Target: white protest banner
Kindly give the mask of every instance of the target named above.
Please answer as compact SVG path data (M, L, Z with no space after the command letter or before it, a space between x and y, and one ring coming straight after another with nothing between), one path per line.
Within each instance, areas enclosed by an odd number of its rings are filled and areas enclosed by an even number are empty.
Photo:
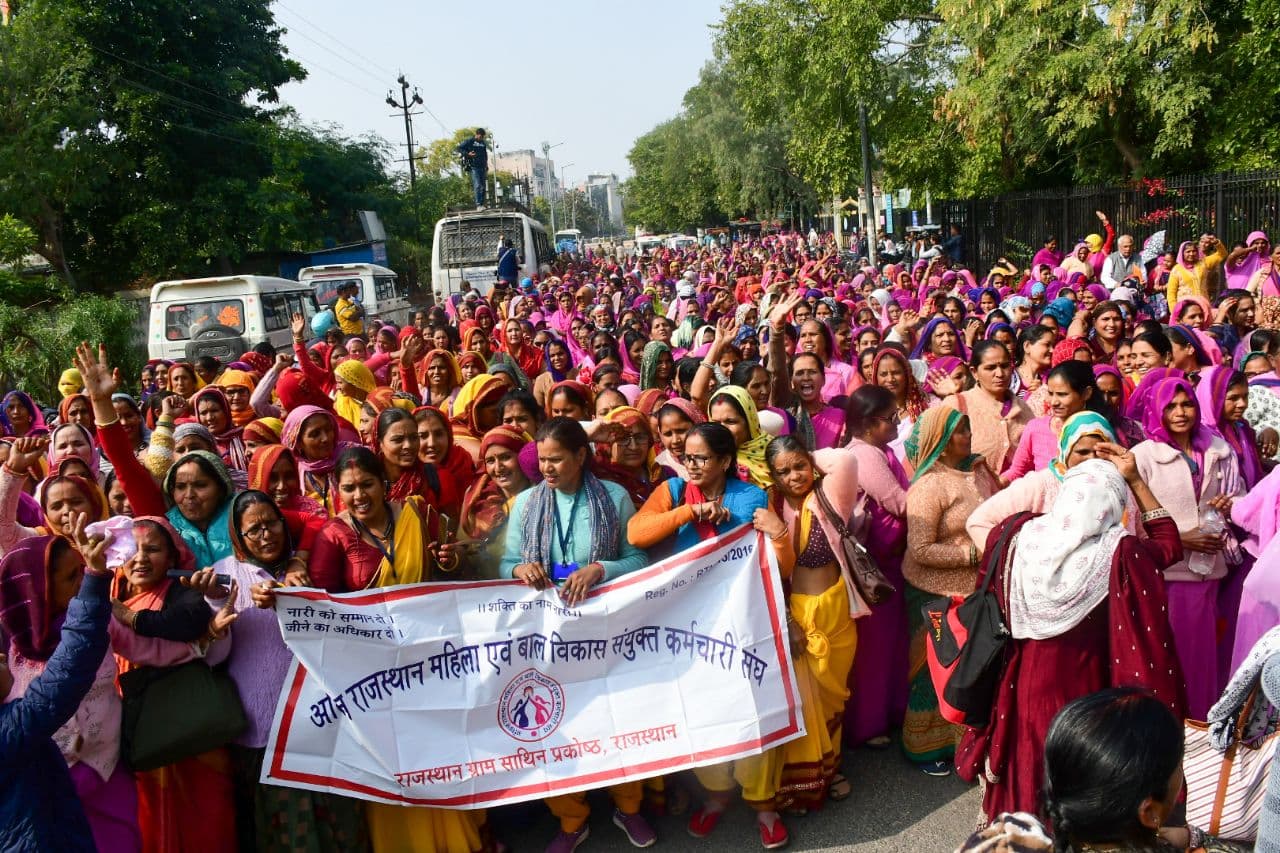
M805 734L785 626L786 610L773 547L748 525L645 568L596 587L585 601L569 610L554 590L535 591L516 581L438 583L333 595L315 590L280 590L276 610L283 636L296 656L278 705L262 781L331 792L380 802L460 808L492 806L610 785L755 754Z

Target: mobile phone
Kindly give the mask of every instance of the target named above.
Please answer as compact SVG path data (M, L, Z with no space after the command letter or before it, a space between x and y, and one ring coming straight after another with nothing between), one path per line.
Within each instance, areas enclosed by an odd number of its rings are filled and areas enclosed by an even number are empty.
M177 580L185 578L189 579L193 577L195 573L194 571L170 570L165 573L168 578ZM219 585L229 586L231 582L231 576L223 573L217 573L214 578Z

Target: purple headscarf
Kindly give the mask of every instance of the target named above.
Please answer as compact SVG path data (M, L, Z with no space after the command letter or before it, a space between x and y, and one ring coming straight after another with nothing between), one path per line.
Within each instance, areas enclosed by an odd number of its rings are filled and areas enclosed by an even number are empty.
M1162 381L1169 378L1181 378L1185 375L1179 370L1167 367L1156 367L1149 370L1142 378L1129 398L1125 413L1126 417L1145 424L1145 415L1154 388Z
M911 359L918 360L925 357L929 350L932 335L938 327L943 324L949 326L956 335L957 342L956 347L960 357L967 360L969 356L964 344L964 339L948 317L935 317L929 321L924 328L916 345L911 354Z
M1246 487L1252 489L1263 476L1261 461L1253 428L1246 422L1226 423L1220 418L1228 391L1234 381L1244 383L1243 374L1221 366L1211 366L1202 371L1195 392L1200 408L1202 423L1212 432L1222 437L1237 455Z
M1208 449L1214 435L1203 421L1201 410L1195 391L1184 378L1169 377L1159 382L1151 391L1149 402L1144 413L1143 422L1146 434L1150 440L1176 446L1164 423L1165 410L1179 392L1184 392L1196 406L1196 412L1192 427L1191 440L1193 449L1201 453Z

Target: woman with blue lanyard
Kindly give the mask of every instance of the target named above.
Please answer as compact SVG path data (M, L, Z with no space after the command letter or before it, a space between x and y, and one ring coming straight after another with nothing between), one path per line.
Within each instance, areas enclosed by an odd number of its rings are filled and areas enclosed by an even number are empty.
M624 532L636 509L623 487L600 479L589 469L590 445L582 425L567 417L553 417L540 427L536 436L539 468L544 481L516 496L511 512L500 573L541 591L555 585L568 606L579 604L595 584L644 568L647 554L629 543ZM547 849L551 853L570 853L587 838L590 811L584 791L547 798L546 802L561 824L561 831ZM656 833L639 812L643 796L643 781L637 780L609 786L615 805L613 820L634 847L647 847L656 842Z

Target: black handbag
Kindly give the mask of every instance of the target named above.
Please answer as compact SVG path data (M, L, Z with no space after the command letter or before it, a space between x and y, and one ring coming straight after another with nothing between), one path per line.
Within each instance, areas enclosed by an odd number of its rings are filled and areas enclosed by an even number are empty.
M1021 511L1010 519L993 549L984 556L985 570L973 593L966 596L942 597L923 605L922 611L926 629L926 657L931 679L939 701L939 713L950 722L981 728L988 723L1004 661L1004 649L1011 636L991 583L1008 556L1011 538L1033 514Z
M235 684L225 672L213 669L204 660L195 660L172 667L142 667L120 674L119 681L122 697L122 757L134 771L146 771L173 764L224 745L244 732L248 724Z
M839 538L838 546L860 595L870 605L878 604L886 600L896 592L896 588L889 582L866 550L849 530L845 520L840 517L818 484L814 490L823 513L835 529Z

